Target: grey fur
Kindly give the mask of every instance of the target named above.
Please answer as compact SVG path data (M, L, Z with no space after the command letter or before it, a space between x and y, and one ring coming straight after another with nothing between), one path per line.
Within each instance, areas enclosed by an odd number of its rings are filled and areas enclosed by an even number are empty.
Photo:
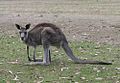
M42 64L46 65L50 64L51 60L50 52L49 47L51 46L62 47L66 53L68 57L70 57L75 63L84 64L98 64L107 65L111 65L112 63L105 62L99 61L95 61L83 60L79 59L74 56L72 51L68 44L67 40L65 36L61 30L55 25L51 23L41 23L37 25L31 30L27 33L27 36L25 36L25 40L23 37L24 40L22 41L27 45L28 51L27 49L28 56L28 60L31 61L32 61L29 56L29 46L30 46L34 47L35 50L37 46L39 45L43 45L44 51L44 57L43 61L41 60L39 60L35 59L35 51L34 49L33 58L34 63L32 64L40 64L44 65ZM29 25L31 24L25 25L28 27L24 28L23 28L19 25L17 23L16 26L21 32L23 30L21 29L25 29L26 30L30 27ZM23 31L24 33L24 30Z

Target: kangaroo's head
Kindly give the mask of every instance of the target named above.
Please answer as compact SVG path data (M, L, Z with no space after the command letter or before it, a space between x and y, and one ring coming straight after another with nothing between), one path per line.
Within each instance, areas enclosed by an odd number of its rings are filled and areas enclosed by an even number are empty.
M28 29L30 28L30 24L28 24L24 27L19 26L21 25L16 24L15 25L19 31L20 36L22 41L25 41L28 36Z

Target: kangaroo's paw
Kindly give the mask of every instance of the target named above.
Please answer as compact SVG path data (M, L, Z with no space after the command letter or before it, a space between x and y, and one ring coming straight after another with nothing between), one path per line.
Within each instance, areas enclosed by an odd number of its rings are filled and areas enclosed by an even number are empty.
M29 62L33 61L28 55L28 61L31 61Z
M41 59L37 59L39 58L35 59L31 59L30 57L28 57L28 61L33 62L43 62L43 60Z
M33 59L33 62L43 62L43 60L41 59Z

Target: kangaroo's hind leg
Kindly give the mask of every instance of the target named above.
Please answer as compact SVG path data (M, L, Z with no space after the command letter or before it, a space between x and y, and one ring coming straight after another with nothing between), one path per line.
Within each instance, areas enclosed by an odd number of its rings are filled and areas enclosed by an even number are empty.
M33 61L36 62L43 62L43 60L41 59L36 59L36 47L34 47L33 56ZM50 59L47 61L51 62L50 49L49 50L48 58L46 59Z
M44 50L44 54L43 61L44 64L50 64L51 62L51 57L49 48L49 44L44 44L43 46Z

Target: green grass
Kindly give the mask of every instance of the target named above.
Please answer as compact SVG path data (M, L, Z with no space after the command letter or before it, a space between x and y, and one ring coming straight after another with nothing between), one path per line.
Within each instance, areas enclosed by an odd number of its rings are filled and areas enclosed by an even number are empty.
M62 49L59 50L53 47L52 48L52 64L51 64L48 66L35 65L31 66L25 66L24 63L27 63L27 57L25 44L24 44L20 41L18 37L12 37L4 36L0 36L0 83L44 83L119 83L120 81L120 62L119 64L120 58L120 48L119 46L115 46L104 44L97 44L93 42L89 42L85 41L81 42L70 42L70 45L73 50L74 54L78 57L79 57L83 59L87 58L88 59L94 60L109 61L113 62L113 65L90 65L76 64L74 63L70 60L68 58ZM43 54L43 49L39 48L37 50L37 57L42 56ZM18 62L16 63L9 63L11 62ZM17 79L14 78L17 76Z

